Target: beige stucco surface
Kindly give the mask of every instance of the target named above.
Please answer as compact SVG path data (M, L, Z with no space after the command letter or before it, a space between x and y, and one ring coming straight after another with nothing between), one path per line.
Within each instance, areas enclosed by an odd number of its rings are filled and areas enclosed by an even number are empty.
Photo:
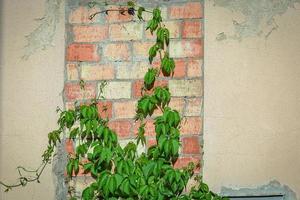
M266 41L264 37L246 38L240 42L233 40L216 41L217 34L223 32L233 32L232 19L243 19L242 16L220 7L214 7L212 1L205 1L205 67L204 134L204 178L214 190L220 191L221 186L236 187L255 187L265 184L274 179L289 186L300 197L300 178L299 174L300 164L300 40L300 18L299 5L294 9L290 9L284 14L276 19L279 28L272 33Z
M38 24L33 20L44 15L44 1L33 0L2 0L0 6L1 22L0 26L1 36L0 57L1 87L1 108L0 147L0 179L12 183L16 182L17 174L16 167L19 165L30 167L38 167L41 161L41 155L47 144L47 133L56 127L56 106L62 105L62 100L60 94L63 86L64 52L64 26L63 15L57 33L53 42L54 46L44 51L40 51L25 61L21 59L26 41L24 36L28 34L36 28ZM4 193L1 187L0 200L16 200L20 199L29 200L41 200L54 199L54 189L52 172L52 166L48 166L44 175L40 178L41 184L33 183L24 188L16 189L8 193Z

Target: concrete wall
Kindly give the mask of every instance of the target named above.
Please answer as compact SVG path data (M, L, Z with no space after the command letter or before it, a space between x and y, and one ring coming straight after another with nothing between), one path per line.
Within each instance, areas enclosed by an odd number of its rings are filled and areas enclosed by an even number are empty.
M214 190L219 191L221 186L254 187L267 183L271 180L275 179L282 183L287 185L300 196L300 178L299 174L300 164L300 78L300 27L300 18L299 5L294 9L290 9L281 16L276 17L278 29L271 34L267 40L262 37L245 38L241 42L234 40L217 41L216 36L222 32L233 32L232 19L238 19L243 20L243 16L220 7L213 7L213 1L205 1L205 34L204 81L205 85L204 104L204 178Z
M39 51L27 61L21 60L22 55L24 55L24 48L26 41L24 36L36 28L38 24L33 20L44 15L44 1L36 0L26 0L22 1L16 0L4 0L0 2L1 17L0 29L1 35L0 57L1 83L1 108L0 149L0 179L13 184L18 176L16 168L19 165L30 167L38 167L41 161L41 155L47 144L47 133L56 127L56 106L62 105L62 99L60 93L63 87L64 51L64 18L63 16L58 28L57 33L53 42L54 46L44 51ZM0 196L0 200L15 200L20 199L29 200L54 199L54 187L53 182L52 167L48 166L44 174L41 178L41 184L33 183L24 188L17 189L5 194L1 187Z

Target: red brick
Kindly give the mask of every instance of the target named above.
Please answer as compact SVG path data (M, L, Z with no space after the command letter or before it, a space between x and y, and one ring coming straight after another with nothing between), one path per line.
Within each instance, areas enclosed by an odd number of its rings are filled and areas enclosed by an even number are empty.
M177 21L164 21L163 23L168 30L169 30L170 34L170 38L179 38L180 36L180 32L181 22ZM150 34L152 33L148 30L145 30L145 35L147 39L156 39L156 33Z
M104 25L96 25L92 26L75 26L73 27L74 41L77 42L99 42L104 40L108 38L108 26Z
M131 134L130 135L132 124L130 121L126 120L118 120L116 121L110 121L108 124L109 127L116 132L117 135L121 138L126 138L130 136Z
M99 55L97 53L97 46L94 44L70 44L67 50L67 60L70 61L99 61L100 59Z
M142 80L138 80L134 82L133 87L133 96L136 97L140 97L142 96L141 92L141 88L142 89L144 85L144 81ZM158 86L166 86L168 85L168 81L166 80L157 80L155 83L153 88L154 88ZM145 94L151 94L153 91L153 89L149 91L144 91Z
M125 43L115 43L113 44L108 44L104 49L104 53L105 57L112 61L119 61L123 60L128 61L131 55L130 52L129 45Z
M128 14L128 13L125 9L127 8L125 7L115 6L110 6L108 9L112 10L116 9L121 10L119 9L124 9L126 13L122 14L120 12L114 11L108 12L108 14L106 16L107 21L110 22L120 22L131 21L133 18L133 16Z
M203 17L202 6L200 2L190 2L192 3L188 3L181 5L182 6L177 5L170 7L169 14L170 12L170 18L173 19L191 18L201 18Z
M179 157L175 163L174 166L175 168L180 169L186 167L187 167L190 162L195 163L193 164L198 165L200 162L200 157L198 156L185 156L183 157ZM194 171L197 172L201 171L200 170L200 168L198 168Z
M200 39L196 39L198 40L174 40L170 42L170 56L173 57L177 58L180 57L203 57L203 41Z
M183 24L183 28L182 37L185 38L198 38L202 37L202 23L199 21L185 21Z
M89 16L99 11L99 9L98 8L94 8L88 9L90 8L84 7L83 6L73 10L72 10L69 16L69 22L72 23L92 23L98 20L100 18L96 17L91 20L89 17L91 17Z
M200 134L202 131L202 118L200 117L186 117L182 119L181 124L181 128L180 130L182 134Z
M101 101L97 103L98 113L99 117L104 118L109 118L109 120L112 116L112 102L110 101Z
M155 146L157 143L156 139L154 138L148 138L147 143L147 148L152 147L150 146Z
M202 68L203 60L192 60L192 59L187 62L187 76L190 77L201 77L203 72L202 73Z
M73 141L71 139L67 139L65 143L65 149L68 154L74 154L74 148Z
M145 136L154 136L156 135L155 130L154 120L152 119L149 119L145 120ZM140 126L140 122L136 122L134 125L133 133L136 135L138 134L138 129Z
M134 118L135 114L136 114L135 109L136 111L136 101L135 101L129 100L131 101L127 101L115 102L113 104L114 116L116 119L125 118Z
M194 98L190 99L187 99L186 114L185 116L199 116L201 115L202 103L202 98Z
M96 84L94 83L86 83L84 89L81 89L79 83L66 83L65 85L64 92L66 99L69 101L81 100L86 99L92 99L96 97Z
M184 60L180 59L175 59L175 68L173 77L176 78L181 78L185 77L186 73L186 64ZM153 61L153 66L157 68L161 67L160 66L161 61L160 63L160 61L155 61L154 63ZM164 77L163 73L161 71L160 76L160 77Z
M185 154L199 154L200 152L200 148L199 137L197 136L193 136L191 137L185 137L181 139L182 141L182 153Z

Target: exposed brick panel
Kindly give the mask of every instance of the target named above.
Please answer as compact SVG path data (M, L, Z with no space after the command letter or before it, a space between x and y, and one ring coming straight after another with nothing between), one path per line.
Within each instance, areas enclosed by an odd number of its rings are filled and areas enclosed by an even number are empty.
M141 97L142 95L141 91L144 85L144 84L143 80L137 80L139 81L135 81L133 85L133 97ZM166 86L168 85L168 81L166 80L157 80L155 83L153 88L157 87L158 86ZM153 91L153 89L149 91L144 91L145 94L151 94Z
M67 60L70 61L94 61L96 62L100 60L100 57L97 52L97 46L94 44L70 44L67 50Z
M114 116L116 119L125 118L134 118L134 117L136 113L136 105L137 101L133 100L130 100L128 101L114 102L113 107L114 112Z
M182 153L185 154L200 154L200 146L199 137L197 136L192 136L190 137L186 137L182 138Z
M113 65L109 64L105 64L107 65L83 65L81 69L81 79L86 80L110 80L114 78L114 69Z
M78 80L79 78L78 70L77 65L78 64L70 63L69 64L68 63L66 67L67 69L67 76L68 80Z
M122 63L117 66L117 76L116 74L117 79L142 79L150 66L148 62L143 61L143 62L128 63Z
M109 44L104 48L104 52L103 53L108 60L113 61L127 61L129 60L131 56L129 48L129 45L125 43L112 43L114 44Z
M187 99L187 103L185 116L199 116L201 115L202 101L204 99L200 98L190 98L192 99Z
M131 98L131 82L127 81L110 81L112 82L108 82L108 83L104 89L103 92L103 96L108 99L127 99Z
M186 118L182 119L181 125L181 129L180 130L182 134L200 134L200 133L202 130L202 118L200 117L184 117Z
M195 57L200 58L198 57L203 57L203 44L202 40L199 39L195 40L187 40L181 39L183 40L172 40L170 43L170 56L173 57L183 57L181 58L190 57Z
M126 41L131 40L138 40L142 39L143 31L143 25L139 23L135 22L129 22L131 23L117 24L112 24L111 23L109 33L110 31L110 39L114 41L118 41L122 40Z
M192 80L169 80L169 87L170 91L173 96L183 96L181 97L188 96L192 97L197 96L202 96L203 92L202 80L196 79Z
M187 64L187 76L190 77L201 77L203 72L202 71L203 60L202 59L198 59L196 60L190 59Z
M122 22L131 21L133 18L133 16L128 14L127 10L124 14L119 13L121 12L112 11L110 12L108 12L108 14L106 16L107 21L110 23L115 22ZM109 10L124 9L124 12L126 7L114 6L109 6L108 8Z
M202 24L201 22L197 20L198 21L185 21L183 22L183 26L182 37L185 38L201 38L202 36Z
M65 149L68 154L74 154L74 145L72 140L71 139L67 139L65 143Z
M110 121L108 125L111 129L115 131L120 138L127 138L131 135L131 131L132 123L130 121L126 120L119 120L115 121Z
M189 3L186 3L182 5L177 5L171 6L169 10L171 20L172 19L190 18L202 18L203 16L202 10L202 6L200 2L193 2Z
M75 26L73 27L74 41L77 42L99 42L104 40L108 38L108 26L106 25L95 25L91 26Z
M152 42L142 42L138 41L140 42L133 42L133 52L134 56L138 57L138 58L142 57L143 58L147 58L148 56L149 49L155 44Z
M88 23L88 24L96 22L98 22L99 18L100 17L96 17L91 20L90 17L90 15L94 14L96 12L100 11L99 9L95 8L90 8L90 9L86 7L82 6L83 7L78 7L78 8L71 11L69 15L69 23L76 23L83 24Z
M110 118L108 119L112 118L112 102L110 101L101 101L97 103L98 114L100 117L104 119L105 118Z
M164 24L169 30L170 34L170 38L179 38L181 34L181 29L182 23L179 21L165 21ZM147 39L156 39L156 35L155 33L151 34L151 32L145 30L145 34Z
M66 100L71 101L86 99L92 99L96 97L96 84L92 83L86 83L85 86L85 90L82 90L79 84L80 83L66 83L65 86L64 91L66 99Z
M200 156L185 156L183 157L179 157L177 161L175 162L174 167L177 168L181 169L185 167L187 167L190 162L195 163L193 164L198 165L201 159ZM200 170L198 167L195 171L195 172L199 172Z
M145 125L145 136L155 136L156 132L155 134L155 129L154 120L152 119L148 119L144 121ZM140 122L136 122L134 125L133 133L136 135L138 134L138 130L141 124Z

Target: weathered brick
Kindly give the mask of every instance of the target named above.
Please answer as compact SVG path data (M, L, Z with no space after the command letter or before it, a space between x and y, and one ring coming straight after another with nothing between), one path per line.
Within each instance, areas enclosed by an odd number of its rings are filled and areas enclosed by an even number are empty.
M77 66L77 64L72 63L68 63L67 66L67 74L68 80L78 80L79 78Z
M111 81L110 83L109 81L103 90L103 96L108 99L129 99L131 96L131 82L119 81Z
M191 3L186 3L182 5L175 5L170 7L169 10L169 17L172 19L192 18L201 18L203 17L202 6L200 2L189 2Z
M200 163L200 156L181 156L183 157L179 157L176 162L175 161L174 167L178 169L178 168L181 169L185 167L187 167L190 162L194 163L195 165L199 165ZM200 170L200 168L198 168L194 171L197 172L201 171Z
M172 98L169 104L169 107L173 109L178 111L181 114L183 114L185 105L185 102L183 98ZM158 109L154 111L153 115L154 117L158 116L162 114L162 111L159 109Z
M176 80L172 79L174 80L169 80L169 88L172 95L173 96L191 96L189 97L198 96L202 96L203 90L203 85L202 80L197 79L193 80Z
M109 127L116 132L117 135L121 138L125 138L130 137L131 133L131 131L132 123L130 121L126 120L118 120L114 121L110 121L108 124Z
M73 27L74 41L77 42L99 42L104 40L108 38L108 26L106 25L95 25L91 26L75 26Z
M180 28L182 25L180 21L167 21L163 22L166 27L166 29L167 27L170 33L170 38L179 38L181 34L180 29ZM145 30L145 34L147 39L156 39L156 33L150 34L152 33L148 30Z
M81 69L81 79L86 80L109 80L114 78L114 68L111 64L107 64L105 65L83 65Z
M86 99L92 99L96 97L96 85L93 83L86 83L84 89L81 89L79 83L66 83L65 86L64 90L65 96L68 101L72 101Z
M71 11L69 17L69 23L91 23L98 22L100 20L99 17L95 17L92 19L90 19L90 15L91 15L99 11L99 9L97 8L89 8L82 6L83 7L79 7L76 9Z
M149 49L153 46L153 42L133 42L133 52L135 57L140 58L140 57L144 58L148 58L149 54L148 56Z
M200 60L189 60L187 64L187 76L190 77L201 77L203 72L202 71L203 60L202 59Z
M97 53L97 46L94 44L70 44L67 51L67 60L70 61L96 61L96 62L100 60L100 56Z
M143 80L138 80L134 82L133 87L133 96L136 97L140 97L142 96L141 91L142 87L143 89L144 84ZM168 81L166 80L157 80L155 83L153 88L159 86L166 86L168 85ZM145 94L151 94L153 91L153 89L149 91L144 91Z
M175 59L175 68L173 76L175 78L181 78L185 77L186 73L186 62L184 60L180 59ZM154 60L153 65L155 68L160 68L161 62L159 61L155 61ZM160 77L164 77L163 73L161 71L160 76Z
M115 43L111 44L108 44L104 49L104 54L107 59L111 61L126 61L130 59L131 55L129 47L129 45L125 43Z
M131 21L133 18L133 16L128 14L127 10L126 9L127 7L114 6L114 5L112 6L110 6L106 9L111 10L117 10L115 9L119 10L123 9L125 11L124 14L120 14L122 13L116 11L112 11L108 12L108 14L106 16L107 21L111 23L112 22L122 22Z
M75 102L66 102L65 104L66 110L74 110L75 108Z
M202 119L201 117L186 117L182 119L181 124L181 128L180 130L181 134L198 134L202 133L202 128L203 124Z
M183 23L182 38L198 38L202 37L202 23L199 21L184 21Z
M147 141L147 148L149 148L153 146L157 145L157 142L155 138L148 138Z
M132 23L113 24L110 25L110 30L109 28L110 34L110 39L113 40L119 41L120 40L137 40L142 39L143 32L143 28L142 24L134 22L130 22Z
M147 119L143 122L145 123L145 136L154 136L156 135L155 130L154 120L152 119ZM136 135L138 134L138 130L141 124L138 120L134 125L133 133Z
M199 137L197 136L192 136L190 137L185 137L181 139L182 141L182 148L181 150L183 154L200 154L200 146Z
M112 118L112 102L110 101L99 101L101 102L97 102L98 113L99 117L104 118L110 118L108 119Z
M137 102L134 100L130 100L128 101L114 102L113 104L114 116L116 119L123 118L134 118L135 115L136 105Z
M201 114L202 102L202 98L194 98L190 99L187 99L187 103L185 116L200 116Z
M196 39L198 40L172 40L170 43L170 56L173 57L195 57L200 58L198 57L203 57L203 43L201 39Z
M68 154L74 154L74 145L72 140L71 139L67 139L65 143L65 149Z
M145 74L150 66L148 63L149 62L137 62L133 63L120 63L117 67L117 73L116 75L117 79L139 79L143 78Z

